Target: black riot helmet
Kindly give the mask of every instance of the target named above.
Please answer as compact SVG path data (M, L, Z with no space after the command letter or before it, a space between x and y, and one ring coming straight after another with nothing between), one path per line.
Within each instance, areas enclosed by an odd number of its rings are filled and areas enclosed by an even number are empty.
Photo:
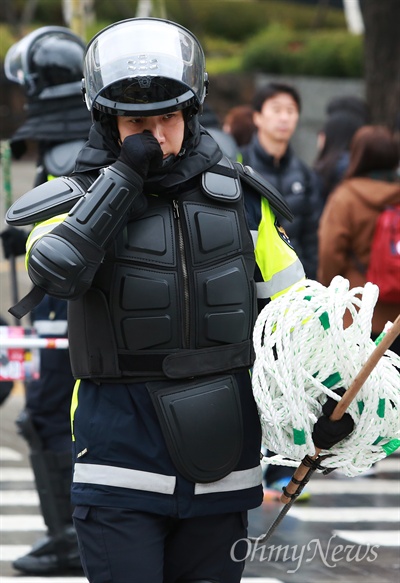
M24 37L10 48L6 55L4 65L5 73L8 79L23 86L28 98L42 100L59 98L80 94L83 74L83 63L85 42L68 28L56 26L48 26L37 29Z
M173 22L155 18L133 18L118 22L104 29L93 38L87 46L84 63L84 75L83 90L87 106L95 119L99 119L99 113L124 116L153 116L189 108L194 112L200 111L205 98L208 83L203 50L197 38L185 28Z

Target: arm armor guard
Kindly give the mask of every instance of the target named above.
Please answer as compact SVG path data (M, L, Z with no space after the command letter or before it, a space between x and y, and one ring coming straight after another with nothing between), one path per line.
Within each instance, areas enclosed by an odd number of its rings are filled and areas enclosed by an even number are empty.
M70 211L75 204L85 193L94 181L88 177L81 175L75 178L65 177L59 177L39 185L18 198L8 210L6 214L6 222L12 226L21 226L30 225Z
M88 289L109 245L124 226L129 215L142 213L146 206L146 200L142 192L143 181L139 175L122 162L118 161L111 166L102 170L100 175L87 192L74 206L64 221L34 243L31 249L28 262L28 273L33 283L51 295L66 299L76 299Z

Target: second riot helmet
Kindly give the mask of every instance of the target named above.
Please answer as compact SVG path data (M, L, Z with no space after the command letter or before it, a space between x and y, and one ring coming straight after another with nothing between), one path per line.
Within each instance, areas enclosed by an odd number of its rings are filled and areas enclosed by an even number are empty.
M29 99L35 98L40 100L58 98L80 94L83 74L83 63L85 43L68 28L56 26L46 26L35 30L24 37L10 48L6 55L4 65L5 73L8 79L23 86Z

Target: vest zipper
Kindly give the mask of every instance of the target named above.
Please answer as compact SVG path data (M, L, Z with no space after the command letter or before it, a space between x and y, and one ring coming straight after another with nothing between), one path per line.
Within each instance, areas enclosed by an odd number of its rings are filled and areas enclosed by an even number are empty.
M184 298L183 315L184 348L190 348L190 342L189 317L190 312L189 307L189 286L187 264L186 260L183 235L179 208L177 200L173 200L173 206L174 216L177 222L178 238L178 243L182 277L183 281L183 298Z

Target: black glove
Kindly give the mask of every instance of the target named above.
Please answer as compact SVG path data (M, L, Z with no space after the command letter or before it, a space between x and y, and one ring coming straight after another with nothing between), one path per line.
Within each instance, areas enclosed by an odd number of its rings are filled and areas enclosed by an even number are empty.
M146 130L142 133L128 136L124 139L121 149L119 160L127 165L144 179L146 178L149 172L153 172L161 167L163 160L163 152L156 138L152 135L150 131Z
M2 240L3 250L5 258L8 259L12 256L24 255L26 252L25 244L28 236L25 231L18 229L14 227L10 227L0 233L0 236Z
M322 408L323 415L318 419L313 428L312 437L314 443L317 448L326 450L329 449L348 436L354 430L354 422L350 414L345 413L339 421L331 421L329 418L338 403L329 396ZM341 396L345 393L345 388L340 388L333 391Z

